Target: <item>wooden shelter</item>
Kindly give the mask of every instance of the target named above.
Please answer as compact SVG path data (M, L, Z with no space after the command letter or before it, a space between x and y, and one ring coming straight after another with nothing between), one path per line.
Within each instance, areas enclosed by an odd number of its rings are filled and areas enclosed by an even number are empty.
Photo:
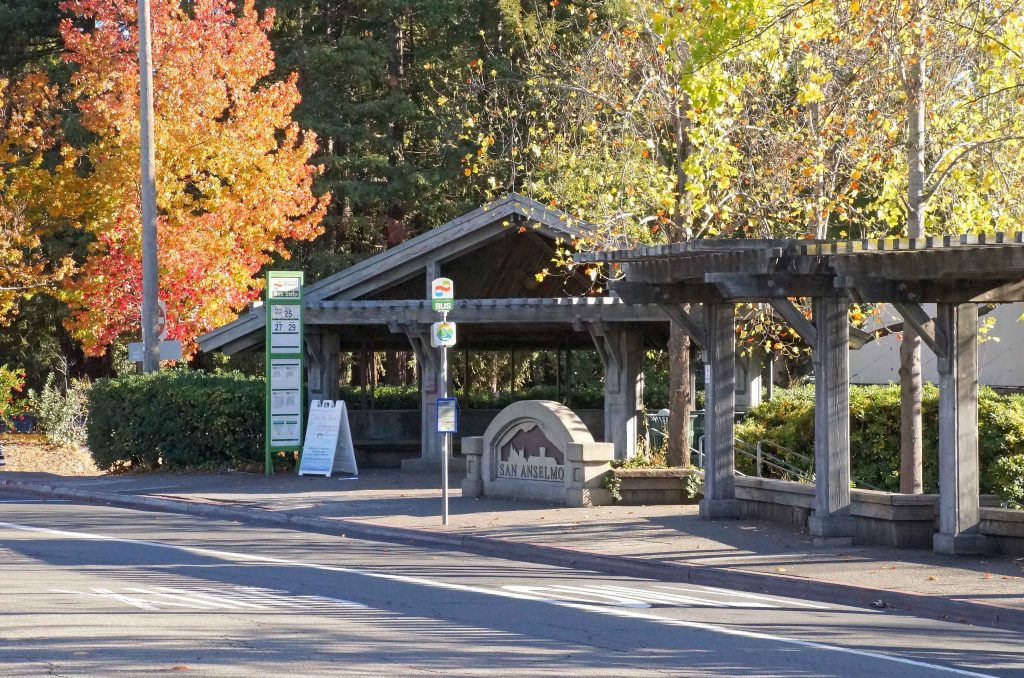
M622 300L645 307L657 303L702 346L711 375L706 394L705 498L699 509L705 518L737 517L741 511L736 492L733 437L736 345L735 302L769 303L812 348L815 383L815 487L813 511L807 526L818 540L850 540L854 535L850 483L848 350L851 337L847 316L851 302L890 302L937 356L940 376L939 449L939 528L933 539L933 549L945 553L969 553L985 551L985 536L980 532L978 447L977 362L978 304L1024 301L1024 248L1021 234L1000 233L923 239L840 241L780 240L709 240L580 256L580 260L620 264L622 277L610 286ZM812 313L809 318L793 303L793 297L811 298ZM922 303L937 303L935 318L925 312Z
M444 276L454 280L457 302L447 318L458 324L458 349L478 350L596 348L605 366L605 410L603 440L614 443L618 458L630 457L635 449L642 399L641 346L644 336L665 346L669 318L657 304L628 304L616 298L587 296L589 280L552 276L538 282L535 273L549 266L558 240L568 241L584 233L587 225L570 226L564 214L513 193L304 288L308 395L310 399L338 398L340 351L415 350L421 383L421 463L439 466L442 453L433 420L439 382L440 349L430 347L429 325L440 319L428 302L430 280ZM238 319L199 338L201 350L233 353L263 346L265 311L256 306Z

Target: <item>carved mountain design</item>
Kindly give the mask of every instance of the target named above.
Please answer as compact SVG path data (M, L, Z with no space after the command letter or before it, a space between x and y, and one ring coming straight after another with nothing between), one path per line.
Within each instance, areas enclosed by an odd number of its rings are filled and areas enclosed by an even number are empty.
M564 452L557 447L547 438L539 425L535 425L531 428L520 430L504 445L499 449L500 461L508 461L513 454L524 459L543 457L553 459L555 464L563 466L565 459Z

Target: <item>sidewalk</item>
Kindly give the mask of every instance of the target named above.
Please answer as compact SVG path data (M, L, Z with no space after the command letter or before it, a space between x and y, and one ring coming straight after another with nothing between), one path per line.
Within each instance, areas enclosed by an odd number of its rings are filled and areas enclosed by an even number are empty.
M357 479L237 474L65 477L35 473L0 473L0 488L129 506L185 512L235 520L258 520L303 529L418 544L433 544L514 559L561 564L623 574L771 592L844 604L891 608L923 616L1024 631L1024 558L944 556L927 551L865 546L815 548L807 535L779 525L758 521L699 521L695 506L619 506L572 508L504 499L462 499L455 476L451 479L450 526L441 527L440 477L384 469L368 469Z

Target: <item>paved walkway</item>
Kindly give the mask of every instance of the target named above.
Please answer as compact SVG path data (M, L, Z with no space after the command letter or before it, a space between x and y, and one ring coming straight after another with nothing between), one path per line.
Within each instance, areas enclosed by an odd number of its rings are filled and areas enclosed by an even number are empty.
M529 560L532 547L540 560L551 560L550 552L577 554L570 563L614 569L614 563L624 563L633 574L644 574L643 566L674 568L695 582L694 572L701 573L703 583L714 583L716 573L726 586L729 574L765 582L765 591L774 584L786 583L790 592L799 595L804 582L808 597L841 596L844 590L858 590L859 601L877 600L897 608L932 607L925 614L983 623L989 617L1014 620L1008 625L1024 630L1024 558L944 556L927 551L864 546L817 548L805 533L762 521L701 521L694 506L622 506L567 508L527 501L461 498L456 477L451 479L450 525L441 526L440 477L389 470L369 469L357 479L238 474L163 474L87 477L67 477L30 473L0 473L0 488L19 489L140 506L160 507L159 501L176 500L215 516L218 508L233 510L232 516L272 517L302 529L323 529L324 524L357 535L360 527L381 529L378 534L404 535L413 541L435 539L486 547L493 554ZM923 595L906 603L894 593ZM179 505L169 501L162 507L180 511Z

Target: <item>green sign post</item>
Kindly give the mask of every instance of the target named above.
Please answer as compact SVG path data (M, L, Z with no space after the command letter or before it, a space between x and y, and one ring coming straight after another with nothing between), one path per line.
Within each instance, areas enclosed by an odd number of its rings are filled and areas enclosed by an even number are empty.
M275 452L300 450L302 444L304 355L302 282L304 273L291 271L268 271L266 285L266 436L266 452L265 471L268 476L273 475L273 456Z

